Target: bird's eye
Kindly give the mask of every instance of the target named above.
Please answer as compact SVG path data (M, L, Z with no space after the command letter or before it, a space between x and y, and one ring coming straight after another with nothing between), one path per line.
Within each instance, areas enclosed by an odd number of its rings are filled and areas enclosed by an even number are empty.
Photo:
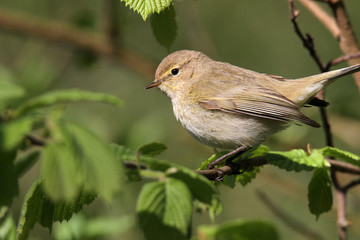
M179 69L177 68L175 68L171 70L171 74L174 76L175 76L179 73Z

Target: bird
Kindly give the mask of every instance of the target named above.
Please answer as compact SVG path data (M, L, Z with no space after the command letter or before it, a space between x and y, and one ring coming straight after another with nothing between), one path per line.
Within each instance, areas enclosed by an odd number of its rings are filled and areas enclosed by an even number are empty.
M360 64L314 75L295 79L288 79L278 76L261 73L235 66L225 62L215 61L199 51L189 50L181 50L172 53L164 58L158 66L155 73L155 80L144 88L148 89L157 87L168 96L171 100L175 117L190 134L195 139L201 143L219 149L233 150L208 165L208 169L214 168L214 166L226 159L231 159L261 144L271 135L285 129L292 123L308 125L312 127L321 127L318 123L305 115L301 111L301 107L309 103L315 105L314 97L318 92L338 78L356 72L360 70ZM321 101L316 101L322 105L326 105Z

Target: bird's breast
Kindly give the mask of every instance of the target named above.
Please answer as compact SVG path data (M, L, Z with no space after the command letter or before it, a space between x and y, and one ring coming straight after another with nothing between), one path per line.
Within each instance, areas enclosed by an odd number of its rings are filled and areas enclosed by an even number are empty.
M172 101L174 114L177 119L190 134L193 137L200 142L213 147L225 149L233 149L242 146L253 147L265 141L268 136L284 128L284 124L278 121L254 117L242 114L234 114L225 112L218 110L209 110L202 107L196 102L180 100L173 97Z

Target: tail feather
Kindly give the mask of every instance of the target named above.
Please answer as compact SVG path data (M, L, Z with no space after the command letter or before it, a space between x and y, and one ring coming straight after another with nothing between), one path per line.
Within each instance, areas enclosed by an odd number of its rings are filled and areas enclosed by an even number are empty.
M360 64L356 65L355 65L344 68L331 71L307 77L292 80L297 82L303 86L308 86L304 89L301 89L301 93L300 93L294 98L294 102L298 103L300 106L304 104L313 96L323 88L334 81L335 80L346 75L354 73L360 71Z

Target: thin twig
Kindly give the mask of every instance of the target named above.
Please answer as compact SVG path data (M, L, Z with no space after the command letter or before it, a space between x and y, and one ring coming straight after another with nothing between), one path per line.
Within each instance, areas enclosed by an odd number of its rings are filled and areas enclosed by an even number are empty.
M133 162L125 161L124 164L125 167L129 169L147 169L146 165L144 164L139 164L139 165L135 162Z
M46 144L44 140L37 138L31 135L27 135L26 138L26 140L28 140L32 146L45 146L45 144Z
M104 5L104 17L103 15L104 21L104 33L107 39L108 43L112 48L113 50L111 51L117 51L119 47L120 41L120 27L118 23L118 7L119 1L117 0L105 0L103 1Z
M293 24L296 33L302 41L306 49L307 49L319 68L321 72L328 71L331 65L346 60L352 65L360 62L360 58L356 58L359 51L359 48L342 0L331 0L327 1L333 10L337 25L340 31L339 41L340 47L345 55L345 56L329 62L325 65L321 62L319 57L316 52L312 39L308 33L305 38L298 26L296 19L299 13L299 11L295 9L293 0L289 0L291 20ZM347 190L354 186L360 184L360 180L351 182L347 185L343 187L340 185L337 176L337 169L332 166L331 169L331 178L336 191L337 203L338 207L337 209L338 219L337 223L340 240L347 240L347 228L349 224L346 217L346 198ZM326 138L326 144L329 146L333 146L333 140L330 126L325 108L320 107L320 111ZM355 78L360 90L360 73ZM324 93L323 91L316 96L323 100Z
M327 2L332 10L335 17L336 22L340 30L339 45L344 55L354 54L360 51L360 47L358 42L353 28L349 17L346 10L343 0L329 0ZM348 60L349 65L360 64L360 58L352 58ZM360 72L354 74L355 79L359 90L360 90Z
M360 179L356 179L352 181L343 187L342 187L344 191L347 191L351 188L359 185L360 183Z
M330 69L331 67L336 65L342 62L351 60L352 59L359 58L360 56L360 51L358 52L342 56L332 60L327 63L325 67L326 69Z
M309 34L303 34L297 22L297 17L299 14L299 10L296 9L294 4L294 0L289 0L290 14L290 19L293 25L295 32L298 36L302 42L304 47L305 47L318 66L321 72L323 72L324 66L321 61L320 58L315 49L313 39L311 35Z
M148 79L152 79L156 66L150 61L141 56L135 52L123 47L120 48L114 51L113 45L109 44L108 38L103 34L85 31L76 27L53 21L47 19L37 18L30 16L20 15L11 11L0 8L0 29L6 30L13 33L34 37L54 43L61 43L73 47L87 50L101 56L110 58L131 69L135 72L141 74Z
M236 175L241 174L241 170L248 169L254 167L265 165L267 162L266 157L257 157L255 158L247 159L240 161L231 163L230 165L226 165L222 167L215 169L197 170L196 172L204 176L210 180L215 180L223 175Z
M339 161L332 159L326 159L330 164L334 171L336 170L336 171L350 174L359 175L360 175L360 168L357 167L351 164L344 162Z
M237 175L242 173L242 170L248 169L254 167L265 166L268 162L265 155L259 157L251 158L231 163L230 165L225 165L217 169L195 170L198 174L202 175L210 180L215 180L219 175L219 169L222 175ZM360 168L350 164L343 162L331 159L326 159L329 163L334 171L337 171L350 174L356 175L360 175ZM132 169L137 167L137 163L133 162L125 162L125 167ZM141 164L141 169L146 169L146 165Z
M270 209L272 213L280 219L282 220L282 222L295 231L307 238L313 240L320 240L324 239L325 240L325 238L318 233L313 230L309 228L304 224L300 222L296 219L285 212L281 207L276 205L263 191L257 190L256 193L258 197L264 204L266 206Z
M336 23L335 19L331 16L321 7L318 4L311 0L299 0L299 2L309 10L315 17L319 19L319 20L331 33L334 37L335 38L339 38L340 34L340 30Z

